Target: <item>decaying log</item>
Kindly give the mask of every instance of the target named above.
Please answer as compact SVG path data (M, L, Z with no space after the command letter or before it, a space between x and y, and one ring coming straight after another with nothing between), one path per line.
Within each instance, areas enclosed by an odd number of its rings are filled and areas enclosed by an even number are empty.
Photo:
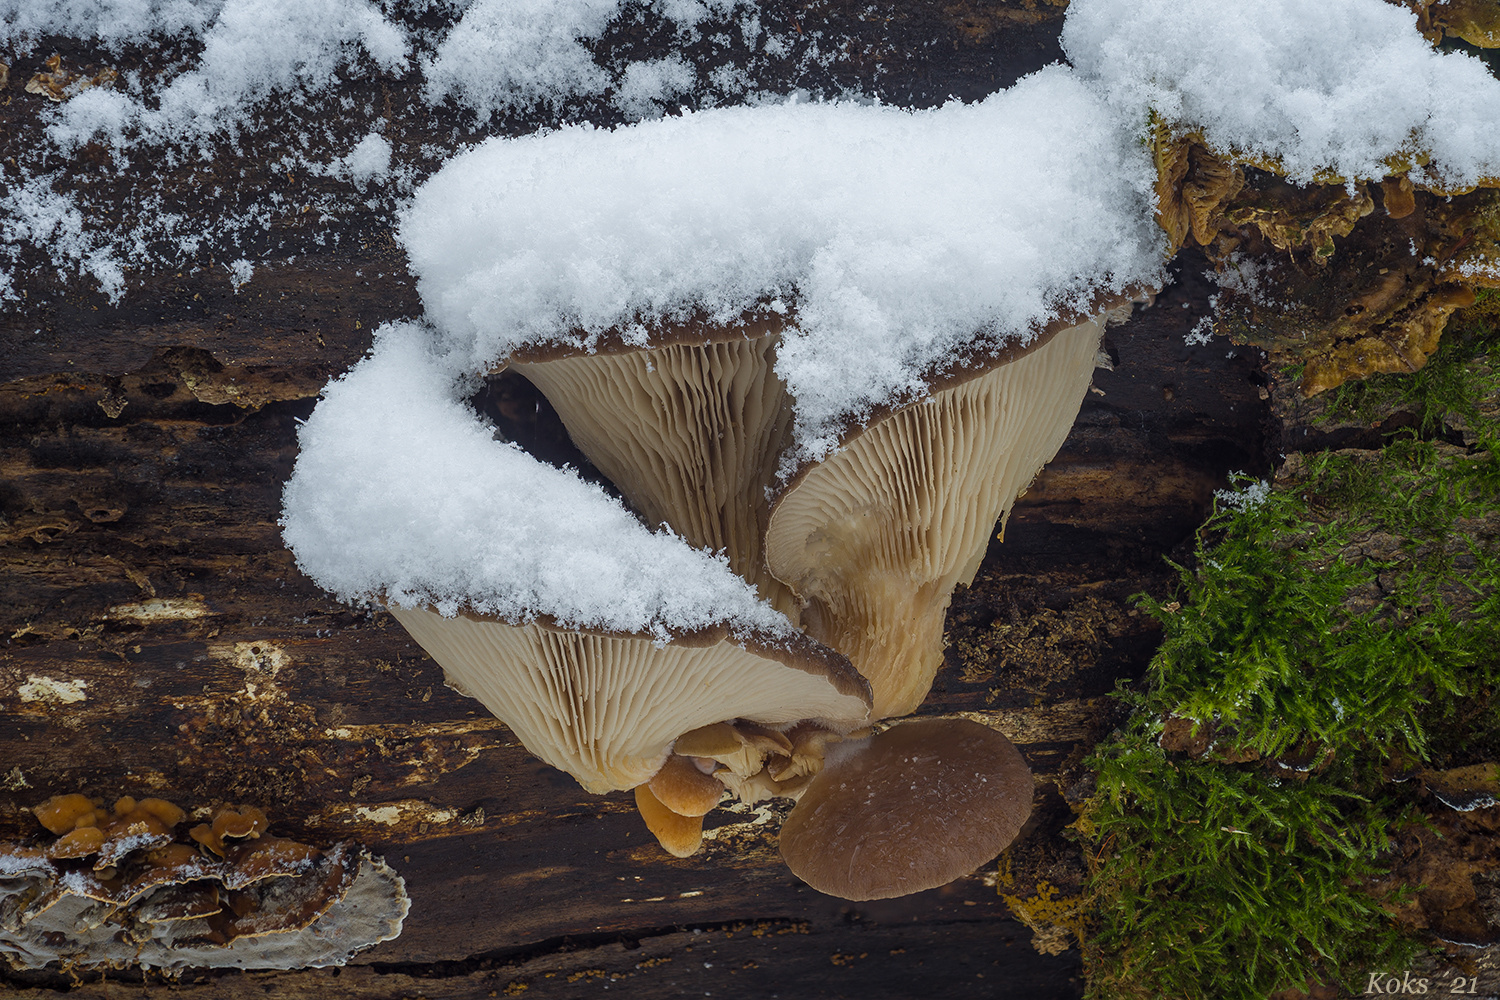
M501 724L444 685L441 672L387 615L334 603L301 575L279 537L280 493L296 455L296 431L322 385L361 357L376 324L421 310L387 220L355 213L328 223L343 239L325 242L287 217L266 237L283 245L242 288L209 259L135 277L120 303L60 285L51 269L26 272L0 330L0 840L36 831L28 808L59 792L259 804L271 814L273 832L310 843L359 842L404 877L413 904L402 934L333 971L190 974L171 987L180 996L386 997L559 996L616 984L636 996L1079 996L1082 982L1064 908L1013 908L1004 900L1077 896L1084 868L1064 830L1087 783L1082 759L1115 722L1114 681L1140 675L1156 641L1152 624L1132 611L1130 595L1168 580L1163 557L1186 543L1230 469L1268 472L1259 354L1182 340L1208 310L1202 258L1180 257L1177 282L1106 338L1108 360L1063 451L1016 506L1005 535L950 611L948 660L921 715L963 714L999 728L1019 745L1036 772L1038 809L1006 859L952 885L904 899L854 905L807 890L781 866L775 844L781 804L711 813L704 852L683 861L665 855L644 828L627 793L596 797L528 755ZM895 28L865 27L866 67L897 65L880 85L919 103L988 92L1057 57L1058 6L959 3L944 13L891 15ZM502 375L475 399L547 458L566 456L568 444L526 383ZM109 996L139 972L0 971L16 996L41 996L79 976L79 996ZM35 66L12 67L0 134L34 128L38 110L18 99ZM909 54L882 63L881 44Z
M315 843L351 838L382 855L404 876L414 905L402 936L355 959L361 995L401 995L403 976L437 977L451 993L524 981L543 996L550 980L630 974L634 991L702 984L708 992L774 990L785 967L810 967L831 994L929 974L956 992L981 972L1037 978L1037 995L1072 995L1077 951L1042 957L999 896L1027 897L1041 881L1076 894L1082 869L1062 830L1084 774L1079 761L1115 718L1107 693L1117 677L1138 675L1154 644L1150 625L1131 612L1128 595L1164 581L1162 555L1185 541L1229 468L1259 468L1262 413L1255 359L1181 341L1206 306L1192 266L1150 309L1107 335L1114 371L1102 370L1068 445L1018 505L1005 535L950 613L948 662L921 714L963 713L995 726L1019 743L1036 772L1040 807L1000 886L994 869L909 899L856 905L819 896L788 875L775 852L779 806L711 813L705 852L685 861L666 856L642 827L627 794L596 797L529 756L497 721L443 685L440 672L385 613L351 610L328 599L299 574L278 537L279 494L295 455L295 431L322 379L353 362L364 343L357 337L293 340L267 321L264 341L211 339L139 351L129 370L67 371L100 363L113 323L53 342L56 375L22 374L0 387L5 562L0 694L5 720L0 826L13 835L35 829L26 808L61 790L263 804L277 832ZM266 302L328 276L312 270L253 281ZM334 988L327 971L271 979L287 995ZM500 400L526 392L524 384L491 387ZM217 996L241 978L212 977ZM16 985L47 977L12 973Z

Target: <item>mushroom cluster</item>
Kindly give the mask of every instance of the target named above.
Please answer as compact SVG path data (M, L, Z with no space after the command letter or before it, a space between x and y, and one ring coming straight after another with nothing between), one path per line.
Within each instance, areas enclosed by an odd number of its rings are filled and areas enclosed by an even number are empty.
M779 480L792 417L788 394L765 358L775 353L776 333L736 339L734 328L703 328L701 341L534 358L518 366L548 390L584 453L612 475L633 508L665 531L655 535L616 504L610 509L645 539L689 552L717 550L706 571L735 598L697 619L597 622L411 599L411 582L386 589L388 610L444 669L452 687L483 702L531 751L596 793L631 789L646 824L669 853L685 858L700 849L704 817L729 793L748 803L774 795L800 800L781 838L791 869L817 888L854 899L900 894L944 884L1004 849L1031 810L1030 772L1008 740L985 726L953 721L897 726L872 735L870 724L909 713L921 703L942 660L942 618L955 585L972 579L997 523L1065 437L1091 378L1104 320L1098 316L1057 322L1022 348L1010 343L935 381L932 393L850 428L842 449ZM380 386L393 372L435 371L418 330L385 330L383 349L335 386L303 431L315 454L325 419L344 423L347 404L374 421L373 399L394 435L437 419L417 407L403 411ZM917 788L937 790L941 813L964 830L950 856L909 857L910 838L870 818ZM610 505L599 490L533 461L527 474L563 479L578 496L558 501L562 519L595 523L585 504ZM395 494L365 486L330 508L330 523L374 524L386 515L366 505ZM610 533L602 529L549 557L549 565L609 554ZM652 586L629 553L596 572L634 591ZM310 467L301 466L288 491L288 511L299 514ZM531 461L501 442L475 441L506 461ZM816 862L830 857L861 859L829 875ZM858 829L873 841L839 845L835 832ZM443 472L437 466L407 474L437 484ZM373 448L404 451L376 428ZM335 569L310 565L327 582Z
M840 706L818 697L810 665L796 664L805 692L778 684L770 664L736 668L738 688L716 687L674 664L688 655L680 641L661 648L635 637L646 673L660 686L690 691L713 717L692 716L693 702L675 703L673 724L652 730L631 719L631 733L647 741L648 753L617 757L621 773L607 778L562 745L580 739L596 750L617 740L557 721L579 713L578 705L557 703L555 680L536 668L559 661L533 644L524 654L454 656L452 637L478 629L471 619L394 608L395 615L460 685L515 728L527 746L595 791L633 785L641 815L668 853L687 857L700 847L702 819L726 789L745 802L778 795L819 804L795 807L782 833L783 854L794 871L818 889L856 899L896 895L944 884L995 854L1014 838L1030 809L1029 771L1008 740L973 724L931 722L847 741L849 726L910 714L922 703L942 662L944 616L956 585L971 583L998 521L1063 443L1092 378L1105 319L1102 313L1077 320L1057 319L1024 346L1011 341L931 380L929 394L848 428L835 453L820 461L803 461L786 476L793 400L773 368L780 333L767 323L724 326L674 327L665 345L532 349L514 367L547 395L575 443L648 522L663 525L695 546L724 553L730 567L802 630L798 644L821 663L850 672L823 675L868 680L869 704L848 684ZM882 848L834 849L831 831L857 828L876 838L880 799L914 787L936 787L957 758L975 780L948 789L941 816L976 816L952 857L927 856L915 870L896 833L882 839ZM859 870L827 876L816 865L830 854L861 858ZM543 687L552 701L543 712L516 703L527 687ZM902 749L914 753L906 767L871 764ZM843 743L838 766L823 777L827 747ZM640 704L633 684L610 698ZM850 791L857 760L863 796ZM556 735L542 736L538 720L551 725ZM958 749L967 738L984 752Z
M815 888L856 899L911 893L961 876L1008 845L1030 813L1031 782L1021 755L995 730L962 721L879 726L920 706L942 661L944 616L955 587L970 580L1015 500L1063 443L1090 384L1106 319L1159 277L1161 240L1148 215L1149 161L1092 94L1059 67L979 104L915 113L841 105L730 109L604 132L584 129L487 144L457 158L420 190L402 228L431 326L392 324L377 331L374 353L332 385L299 434L301 453L285 495L284 534L303 571L343 599L383 604L444 669L453 688L479 699L537 755L597 793L632 790L645 822L672 855L700 849L704 816L725 796L799 798L781 838L788 865ZM477 377L509 369L534 383L556 410L573 441L625 501L503 443L466 403ZM908 832L872 818L884 802L922 790L959 833L949 856L914 858ZM812 858L833 858L838 874L820 871Z
M0 845L0 955L16 968L40 968L55 960L75 968L140 966L167 969L203 967L294 968L342 965L356 952L399 935L409 904L401 878L381 860L347 841L325 849L267 834L267 817L256 806L220 806L187 832L188 844L176 833L188 814L166 799L123 796L107 807L104 800L75 793L55 796L33 807L33 815L52 838Z

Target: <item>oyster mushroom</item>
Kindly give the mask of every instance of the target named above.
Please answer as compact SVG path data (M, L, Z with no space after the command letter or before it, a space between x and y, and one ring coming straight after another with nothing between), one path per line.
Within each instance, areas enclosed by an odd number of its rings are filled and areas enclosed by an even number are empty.
M287 492L286 534L301 564L320 582L354 599L381 597L394 616L446 671L455 687L481 700L536 754L595 792L635 788L653 779L680 735L719 721L782 728L810 718L844 731L865 723L870 703L869 687L842 656L805 637L719 559L690 547L678 536L652 532L599 489L497 441L458 397L461 387L408 329L387 329L371 358L333 386L302 430L303 452Z
M988 363L950 376L930 397L887 414L852 433L834 456L805 467L774 502L765 543L768 568L802 600L801 625L808 634L846 655L873 686L875 719L909 714L922 702L942 661L944 617L955 585L971 583L999 520L1002 529L1013 503L1062 444L1073 424L1095 367L1105 317L1101 313L1080 322L1060 322L1026 346L1011 345L996 352Z
M615 635L533 622L522 626L464 613L449 619L427 609L392 606L391 612L456 683L509 726L532 753L576 778L591 793L630 789L651 781L663 767L674 742L681 734L730 718L777 726L817 718L847 729L862 724L870 707L868 685L843 657L790 630L779 636L738 633L725 626L675 638L664 644L651 634Z
M890 898L940 886L972 871L1007 847L1019 833L1032 811L1033 786L1029 767L1009 739L987 727L964 719L922 719L898 724L868 739L841 743L829 756L821 772L808 785L780 829L781 854L793 873L819 891L851 900Z
M649 349L612 339L589 353L563 345L533 346L511 356L508 366L535 384L557 411L574 443L652 525L668 525L694 547L725 552L731 570L756 587L761 597L786 614L796 606L782 583L767 572L761 551L767 509L766 492L775 479L778 460L790 432L792 411L785 389L773 372L782 319L772 314L772 319L752 319L734 327L700 322L667 325L655 331Z

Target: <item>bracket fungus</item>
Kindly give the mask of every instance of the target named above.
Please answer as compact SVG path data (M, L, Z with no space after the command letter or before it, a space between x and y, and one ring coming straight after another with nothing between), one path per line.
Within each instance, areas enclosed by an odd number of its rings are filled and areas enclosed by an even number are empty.
M55 841L0 844L0 956L15 968L41 968L55 961L74 968L122 968L135 965L172 970L202 967L285 969L342 965L356 953L399 934L409 906L402 879L384 861L345 841L324 850L284 838L265 835L266 817L258 808L222 806L191 832L196 847L175 838L186 813L166 800L121 797L107 810L102 801L72 794L53 797L33 808L34 815ZM84 844L86 831L95 831L92 850Z

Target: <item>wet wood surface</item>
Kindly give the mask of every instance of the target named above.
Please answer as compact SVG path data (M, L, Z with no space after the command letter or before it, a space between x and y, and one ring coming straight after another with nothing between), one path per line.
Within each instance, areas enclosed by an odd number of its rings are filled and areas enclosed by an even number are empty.
M974 582L953 599L947 663L920 715L967 713L1014 738L1036 773L1037 809L1021 841L1004 858L949 886L898 900L854 905L805 888L778 861L779 805L712 812L704 852L680 861L657 848L626 794L588 796L568 777L537 762L481 706L444 687L441 673L391 618L335 603L298 572L278 533L280 494L297 454L296 432L322 385L360 358L377 323L421 312L400 248L368 218L348 217L338 250L303 237L292 262L264 266L236 293L221 266L142 275L120 303L60 289L49 270L22 276L29 297L0 317L0 839L36 830L27 808L56 793L156 795L189 806L241 801L266 808L275 832L321 844L350 838L381 854L405 879L413 904L402 934L333 971L191 974L173 982L127 970L107 976L0 970L2 987L16 996L118 997L168 993L209 997L573 997L624 989L634 996L1079 997L1079 950L1033 909L1029 927L1006 900L1077 896L1084 867L1066 827L1088 783L1084 757L1116 720L1109 690L1145 669L1156 635L1129 595L1170 585L1164 557L1182 550L1231 468L1266 475L1267 414L1259 359L1219 342L1189 348L1182 338L1207 311L1202 260L1179 259L1176 282L1105 341L1114 370L1101 369L1065 448L1023 498ZM908 87L928 93L991 89L1055 56L1057 19L1006 14L1007 5L957 5L960 14L908 28L940 35L955 55L903 63ZM493 383L480 403L528 391ZM558 431L540 423L529 431L542 441Z

